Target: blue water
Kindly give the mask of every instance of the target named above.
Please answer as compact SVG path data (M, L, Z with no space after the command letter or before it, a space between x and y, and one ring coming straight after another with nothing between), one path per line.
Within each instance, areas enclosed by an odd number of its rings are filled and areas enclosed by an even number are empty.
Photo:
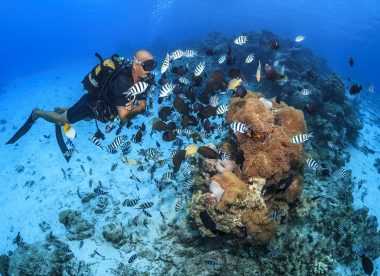
M327 1L300 1L296 0L284 1L190 1L186 0L178 1L145 1L58 1L1 1L0 18L1 55L3 64L8 65L1 68L0 82L5 82L13 78L36 71L82 60L90 60L95 50L106 56L116 51L122 45L129 51L121 54L128 56L137 49L146 48L154 50L175 49L176 43L189 39L201 39L207 32L218 31L227 35L238 34L245 31L266 29L290 38L300 34L307 36L303 46L311 48L316 54L327 59L330 66L339 73L350 76L362 83L375 83L375 88L380 86L377 73L380 56L378 49L380 42L380 4L377 0ZM357 64L352 68L348 68L348 60L352 55Z

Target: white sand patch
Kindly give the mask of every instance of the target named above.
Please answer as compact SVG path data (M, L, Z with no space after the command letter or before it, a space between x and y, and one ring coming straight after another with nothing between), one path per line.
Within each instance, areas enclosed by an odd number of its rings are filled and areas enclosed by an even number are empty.
M34 125L31 130L14 145L3 145L23 123L34 107L38 106L43 109L50 110L57 106L71 106L83 93L81 81L92 65L85 64L45 72L22 78L7 85L2 95L0 119L6 120L5 124L0 126L5 128L0 137L2 180L0 187L0 204L1 208L0 219L0 255L14 250L15 246L12 242L19 231L24 242L31 243L41 241L50 230L61 240L68 243L77 258L91 264L91 268L96 275L110 275L111 268L116 268L119 262L127 263L129 257L144 250L148 250L158 253L155 245L162 235L160 228L162 221L160 210L164 215L167 223L186 217L186 202L178 213L173 208L180 195L175 189L182 176L178 177L171 185L166 185L163 191L159 192L154 181L150 180L150 174L146 171L137 171L137 167L128 167L119 160L120 152L112 155L92 144L91 139L96 130L94 122L79 122L74 125L78 135L74 142L79 152L74 154L69 164L64 159L55 140L54 126L40 119ZM97 186L100 180L105 189L110 195L111 201L122 203L125 198L142 198L136 207L124 207L119 205L121 212L116 218L126 226L126 235L132 237L133 244L128 243L120 250L116 249L102 237L101 228L112 221L112 218L106 222L105 217L113 214L95 214L86 204L82 204L77 194L77 188L83 194L92 192ZM68 241L65 235L66 231L58 216L61 210L70 209L81 211L82 216L95 224L95 235L84 241L83 248L79 249L79 241ZM155 147L155 141L159 140L165 158L169 158L172 150L172 143L161 142L161 133L154 134L151 138L148 133L143 138L142 145L132 144L133 150L127 157L144 159L137 154L137 149ZM126 134L129 140L137 131L134 127L144 122L150 132L149 120L153 117L147 118L141 115L134 119L132 128L122 130L122 134ZM146 210L153 216L149 219L137 209L138 205L148 201L153 202L153 207ZM149 264L145 258L138 258L131 266L137 268L149 267L153 269L157 262ZM154 179L160 179L161 175L171 170L167 166L157 169ZM102 143L106 145L111 143L116 135L114 130ZM139 226L128 226L128 221L139 215ZM140 179L141 183L130 179L130 169ZM39 225L43 222L51 227L44 233ZM96 250L106 258L98 256L90 256ZM111 172L112 163L118 163L116 170ZM147 229L142 223L144 219L148 219ZM61 169L67 172L67 179L65 180ZM93 178L93 187L89 187L89 180ZM152 112L157 115L157 103ZM86 175L81 169L81 165L85 168ZM104 132L104 125L100 124L101 128ZM91 167L92 175L88 175ZM178 187L178 192L183 189ZM88 155L92 160L88 161Z
M379 203L380 195L380 175L374 166L376 158L380 158L380 123L380 118L378 114L378 107L374 106L373 102L367 102L362 104L361 113L363 117L364 128L360 131L361 135L358 143L360 147L365 146L376 152L374 154L368 153L366 154L360 150L352 147L350 151L351 156L350 161L345 167L352 170L352 177L357 184L361 179L365 181L361 188L356 184L353 192L355 209L366 207L369 208L369 215L376 216L378 222L380 222L380 207ZM379 271L380 266L380 258L378 258L374 260L375 270ZM380 230L379 224L377 229Z

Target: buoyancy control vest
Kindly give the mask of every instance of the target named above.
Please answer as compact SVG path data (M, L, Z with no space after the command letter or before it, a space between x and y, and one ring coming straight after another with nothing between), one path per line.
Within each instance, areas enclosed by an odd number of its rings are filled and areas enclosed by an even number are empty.
M100 63L93 67L91 71L86 75L82 81L85 90L87 90L90 94L95 95L97 99L105 99L106 95L107 87L112 77L114 77L117 75L114 73L122 72L126 66L130 65L130 61L127 60L121 57L117 54L112 54L111 58L103 59L97 52L96 55L100 61Z

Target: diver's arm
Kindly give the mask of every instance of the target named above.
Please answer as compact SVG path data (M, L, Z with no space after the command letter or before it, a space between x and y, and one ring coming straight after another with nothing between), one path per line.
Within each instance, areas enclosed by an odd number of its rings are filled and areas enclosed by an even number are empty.
M124 122L128 121L144 110L145 110L146 106L146 101L144 100L140 100L136 106L134 108L133 106L131 102L130 102L124 107L118 107L119 118Z

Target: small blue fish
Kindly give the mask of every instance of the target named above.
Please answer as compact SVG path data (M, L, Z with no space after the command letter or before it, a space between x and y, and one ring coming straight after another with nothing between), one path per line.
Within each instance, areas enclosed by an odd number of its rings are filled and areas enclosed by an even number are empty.
M284 216L286 215L286 212L282 210L277 210L279 211L276 211L271 214L271 218L274 220Z
M266 258L273 260L279 257L280 253L277 251L270 251L266 256Z

